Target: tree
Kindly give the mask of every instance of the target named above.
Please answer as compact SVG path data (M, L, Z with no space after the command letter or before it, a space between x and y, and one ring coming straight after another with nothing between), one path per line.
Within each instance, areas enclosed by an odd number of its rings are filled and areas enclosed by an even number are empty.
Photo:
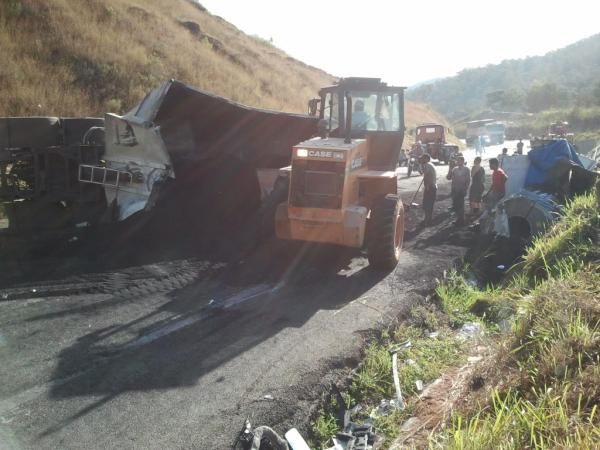
M592 94L593 103L597 105L600 105L600 81L597 81L594 85L593 87Z
M513 111L522 109L523 105L523 95L515 89L503 90L493 91L486 94L486 105L492 109L503 111Z
M526 94L525 102L529 111L534 112L538 112L556 106L564 105L568 99L568 95L566 91L559 89L555 83L547 82L542 82L535 80L530 86Z

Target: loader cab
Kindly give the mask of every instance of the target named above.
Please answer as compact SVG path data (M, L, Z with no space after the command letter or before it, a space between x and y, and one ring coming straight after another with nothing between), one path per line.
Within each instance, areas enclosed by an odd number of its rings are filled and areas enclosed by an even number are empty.
M365 138L369 132L389 132L404 133L404 87L390 87L378 78L343 78L337 84L323 88L319 92L319 98L317 102L313 101L313 112L318 115L326 135L332 137L345 137L349 134L350 138ZM349 100L352 105L347 105Z

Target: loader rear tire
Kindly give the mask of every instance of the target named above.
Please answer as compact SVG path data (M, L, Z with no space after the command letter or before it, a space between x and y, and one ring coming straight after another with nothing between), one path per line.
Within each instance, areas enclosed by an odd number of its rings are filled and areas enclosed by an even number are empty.
M388 194L377 201L372 210L369 227L368 244L367 254L370 265L377 269L391 270L396 266L399 260L404 236L404 210L403 205L399 197L395 195Z

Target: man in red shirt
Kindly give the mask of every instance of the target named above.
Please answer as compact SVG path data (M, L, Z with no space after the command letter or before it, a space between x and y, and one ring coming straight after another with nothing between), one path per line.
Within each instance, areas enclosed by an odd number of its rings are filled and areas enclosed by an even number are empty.
M499 162L497 158L491 158L489 161L489 165L492 172L492 181L490 189L486 195L484 196L488 211L491 211L496 205L505 195L505 187L508 176L506 174L499 166Z

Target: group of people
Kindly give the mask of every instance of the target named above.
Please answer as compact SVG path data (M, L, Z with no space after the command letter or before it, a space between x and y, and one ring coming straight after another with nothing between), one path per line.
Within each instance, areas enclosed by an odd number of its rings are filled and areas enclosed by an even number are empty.
M465 224L465 199L468 195L471 213L476 218L484 208L490 212L505 194L506 174L499 166L499 161L496 157L489 160L489 166L492 171L492 184L485 195L485 171L481 164L482 160L480 156L476 157L471 168L466 167L464 157L460 154L456 159L456 165L448 172L447 179L451 180L451 188L452 208L456 216L455 225L459 226ZM431 225L433 217L433 210L437 195L437 175L435 167L431 162L431 156L425 153L420 157L423 173L423 207L425 218L423 222L425 226Z

